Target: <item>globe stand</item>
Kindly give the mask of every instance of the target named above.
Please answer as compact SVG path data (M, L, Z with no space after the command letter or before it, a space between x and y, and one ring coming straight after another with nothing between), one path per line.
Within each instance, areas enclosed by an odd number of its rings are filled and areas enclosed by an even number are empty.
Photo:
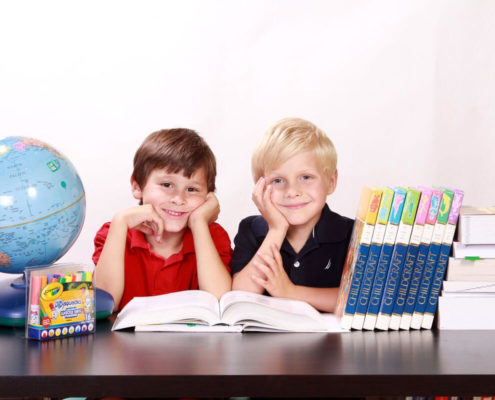
M25 322L26 308L26 285L24 273L22 276L11 279L0 280L0 325L13 326L24 326Z
M19 327L25 326L26 316L26 294L27 286L24 274L13 279L0 280L0 325ZM101 319L106 318L112 314L114 305L113 297L108 293L100 289L96 288L95 293L96 319Z

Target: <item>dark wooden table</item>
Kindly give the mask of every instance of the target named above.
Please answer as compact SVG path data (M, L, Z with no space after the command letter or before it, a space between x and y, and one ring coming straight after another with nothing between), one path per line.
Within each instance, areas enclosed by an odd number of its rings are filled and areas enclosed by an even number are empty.
M98 321L96 335L45 342L24 340L24 330L17 328L0 328L0 397L59 397L78 396L99 397L108 396L131 397L217 397L240 396L263 397L333 397L390 395L495 395L495 331L464 331L356 332L343 334L237 333L186 334L174 333L136 333L132 331L110 332L111 320Z

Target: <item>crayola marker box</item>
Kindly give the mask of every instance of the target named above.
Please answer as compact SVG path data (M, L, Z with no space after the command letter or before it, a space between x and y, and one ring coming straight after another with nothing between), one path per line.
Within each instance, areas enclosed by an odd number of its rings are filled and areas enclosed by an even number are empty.
M95 329L95 298L93 286L93 275L94 267L80 264L55 264L51 266L26 269L26 279L29 285L26 301L27 308L26 313L26 335L27 339L48 340L94 333Z

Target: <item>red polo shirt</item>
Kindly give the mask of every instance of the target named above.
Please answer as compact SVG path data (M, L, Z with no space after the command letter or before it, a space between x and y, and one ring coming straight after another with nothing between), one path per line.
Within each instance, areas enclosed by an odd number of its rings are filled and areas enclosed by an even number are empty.
M192 233L188 227L184 236L182 248L179 253L172 255L166 259L153 252L143 233L133 229L128 229L125 251L125 272L124 291L119 307L119 311L134 297L156 295L185 290L198 289L198 281L195 250ZM226 268L230 272L230 263L232 255L231 243L227 232L218 224L212 223L209 227L214 244ZM110 226L110 221L101 227L94 239L95 249L93 256L93 260L96 266L101 254Z

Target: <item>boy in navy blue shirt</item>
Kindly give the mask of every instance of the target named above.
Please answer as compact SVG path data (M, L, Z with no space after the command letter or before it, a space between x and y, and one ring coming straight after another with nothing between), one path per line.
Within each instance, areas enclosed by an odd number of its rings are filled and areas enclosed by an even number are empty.
M342 271L354 221L331 211L326 203L327 196L335 191L338 175L336 167L337 155L333 144L323 131L310 122L296 118L287 118L278 122L265 132L253 153L252 170L256 183L252 197L262 216L249 216L241 221L238 232L234 240L235 246L231 268L233 275L233 289L244 290L260 293L267 291L271 296L304 300L321 311L334 312Z

